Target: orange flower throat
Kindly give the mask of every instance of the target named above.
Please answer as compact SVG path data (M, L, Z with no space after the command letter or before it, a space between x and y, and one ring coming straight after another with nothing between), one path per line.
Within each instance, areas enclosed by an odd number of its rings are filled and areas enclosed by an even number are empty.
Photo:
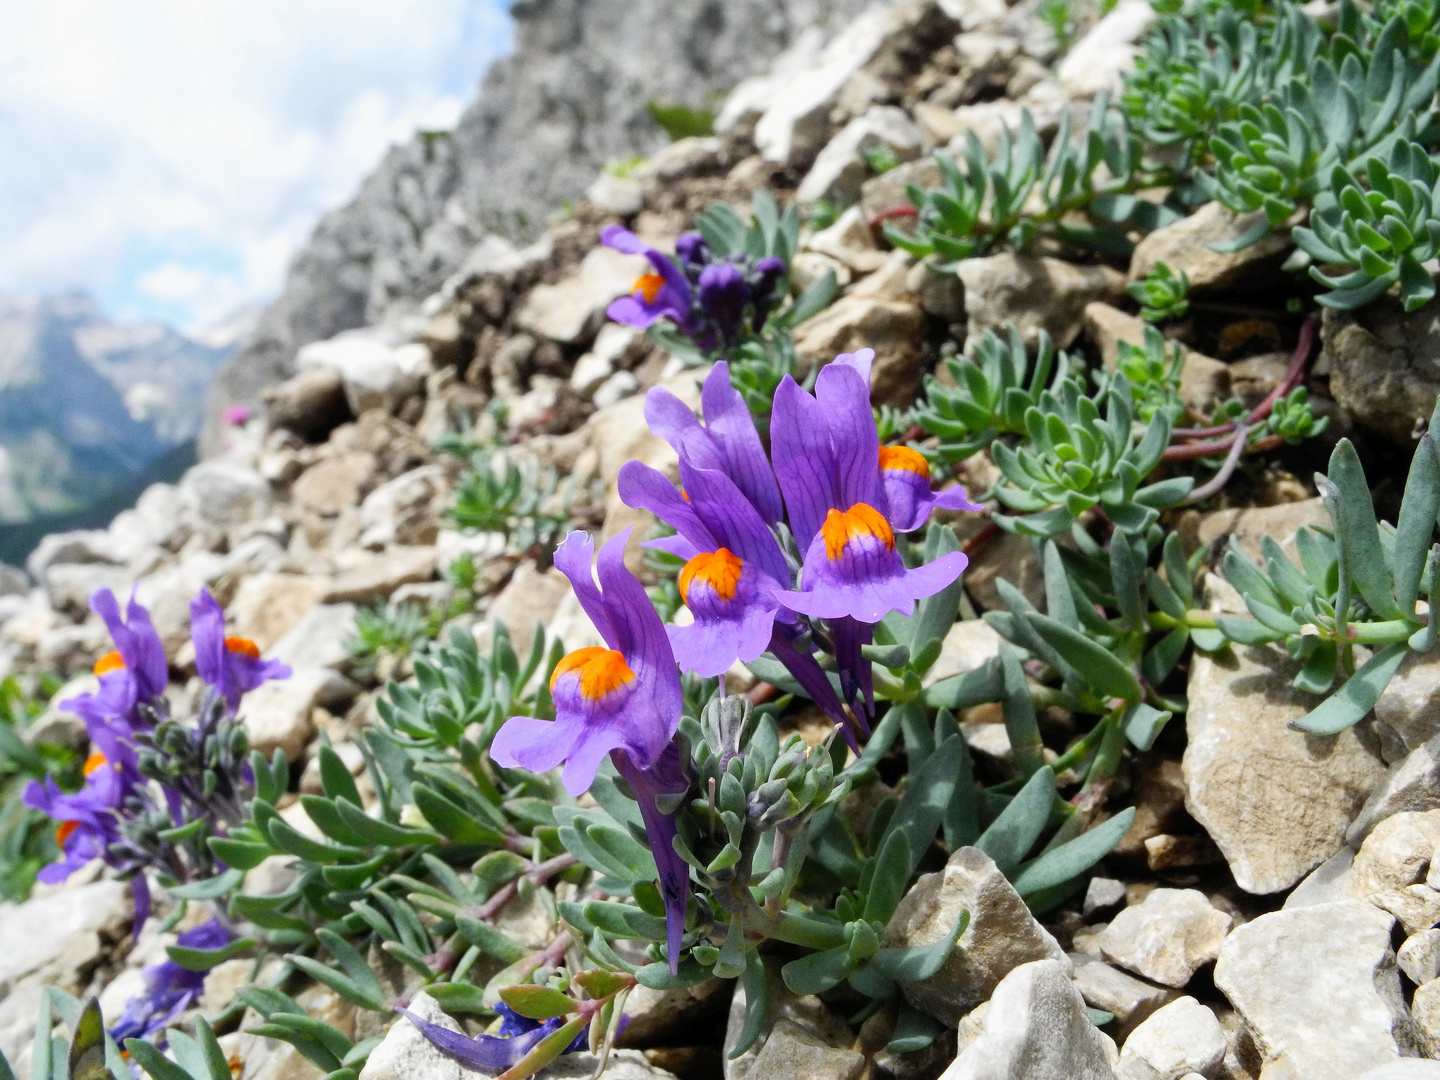
M636 677L620 652L597 646L592 646L573 651L562 658L556 666L550 682L552 692L560 677L571 672L578 672L580 693L585 699L593 701L602 699L630 682Z
M640 293L646 304L654 303L656 295L665 282L662 276L652 271L644 274L636 281L632 289L632 293Z
M689 560L682 569L678 579L678 587L683 600L688 604L688 592L693 581L697 578L709 585L722 600L729 601L733 599L743 567L743 560L723 547L712 553L701 553Z
M111 651L97 660L93 667L93 671L96 676L101 676L116 670L123 669L125 665L123 659L118 651Z
M894 470L911 472L928 479L930 475L930 468L924 456L910 447L902 446L883 446L879 446L879 466L882 471Z
M260 651L257 645L249 639L241 637L226 637L225 642L225 647L230 652L244 655L252 659L259 659Z
M893 531L883 515L867 504L858 503L843 512L831 508L821 528L828 558L833 561L838 560L852 541L864 537L873 537L882 541L886 547L893 550L895 543Z

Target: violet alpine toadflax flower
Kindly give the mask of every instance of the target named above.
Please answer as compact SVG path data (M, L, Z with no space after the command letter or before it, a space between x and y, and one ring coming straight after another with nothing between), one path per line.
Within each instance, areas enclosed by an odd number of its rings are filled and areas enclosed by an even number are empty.
M97 857L114 866L117 862L111 853L111 845L120 839L118 812L124 799L126 782L119 769L99 752L88 757L83 769L86 784L74 794L63 793L52 778L30 782L22 796L22 802L27 806L40 811L58 823L55 840L61 851L61 859L40 868L37 878L48 885L62 882Z
M129 1000L120 1019L109 1031L119 1046L131 1038L152 1039L159 1035L198 1000L203 992L207 972L189 970L169 959L144 968L145 992ZM190 949L213 950L222 948L231 941L230 931L216 918L178 935L177 944Z
M842 355L818 374L814 397L787 376L776 391L771 428L774 469L788 509L791 527L804 558L799 591L787 593L782 600L794 610L823 619L851 618L873 624L892 611L913 614L915 602L946 587L958 577L969 560L958 551L916 569L906 569L896 546L897 525L889 516L891 490L895 492L901 527L915 528L918 509L932 510L938 499L917 493L909 477L920 477L911 458L881 454L869 401L869 370L874 351ZM962 492L945 502L975 509ZM899 478L882 477L882 472L905 474ZM928 490L928 467L922 475Z
M191 631L197 672L204 683L213 688L224 700L232 717L238 710L242 696L269 680L289 678L292 670L280 661L263 659L255 643L243 637L226 636L223 609L208 591L202 588L198 597L191 602Z
M938 506L978 509L961 491L936 496L929 491L928 467L916 452L881 452L869 400L869 375L874 353L868 349L840 356L818 374L813 397L787 375L776 390L771 425L772 459L793 534L804 557L798 589L781 594L780 601L792 610L831 622L842 689L853 707L863 693L868 711L873 711L872 671L861 650L872 639L873 625L893 610L907 616L914 612L916 601L937 593L958 578L969 561L962 552L952 552L924 566L908 569L897 549L896 532L914 529Z
M751 298L750 289L741 270L731 263L714 263L702 269L698 281L698 296L702 309L710 318L724 341L731 341L741 329L745 309Z
M609 226L601 234L602 244L625 254L643 255L651 263L651 269L636 281L631 293L614 301L607 310L607 316L617 322L646 329L662 318L669 318L684 332L689 332L691 323L692 290L685 276L668 256L644 244L633 233L619 226Z
M682 715L683 700L679 677L667 633L644 588L624 564L624 550L631 531L626 529L603 546L596 561L599 588L592 576L593 541L584 532L572 532L558 548L553 562L570 580L577 597L607 645L577 649L559 660L550 682L557 720L512 717L502 726L491 745L490 756L498 765L544 772L563 764L561 783L575 797L588 790L606 753L637 798L659 874L666 909L670 967L677 970L689 887L689 868L673 849L676 827L673 815L660 812L657 795L677 792L678 754L672 764L667 758Z
M541 1042L566 1024L562 1016L541 1022L520 1016L502 1002L494 1006L502 1019L497 1035L482 1034L472 1038L427 1020L408 1009L397 1006L396 1011L408 1019L437 1050L468 1068L495 1075L514 1067ZM584 1050L588 1044L588 1030L582 1029L561 1053L566 1054Z

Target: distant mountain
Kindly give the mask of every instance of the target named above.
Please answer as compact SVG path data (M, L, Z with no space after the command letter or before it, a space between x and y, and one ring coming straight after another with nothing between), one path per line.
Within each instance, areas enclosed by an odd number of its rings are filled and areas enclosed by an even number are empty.
M52 296L0 295L0 522L11 523L71 513L94 504L146 471L152 464L196 439L201 424L205 397L214 374L234 349L233 341L217 347L191 339L161 323L120 324L110 321L87 294L77 292Z

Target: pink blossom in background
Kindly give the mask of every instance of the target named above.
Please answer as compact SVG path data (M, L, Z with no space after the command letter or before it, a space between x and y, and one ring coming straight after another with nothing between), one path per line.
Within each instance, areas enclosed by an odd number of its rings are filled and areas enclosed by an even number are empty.
M241 426L248 422L251 416L249 408L242 404L236 404L228 407L223 414L223 421L230 426Z

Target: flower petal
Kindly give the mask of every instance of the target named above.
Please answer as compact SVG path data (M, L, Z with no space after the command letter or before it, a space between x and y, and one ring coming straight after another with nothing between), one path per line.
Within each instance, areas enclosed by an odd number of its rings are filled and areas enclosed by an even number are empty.
M787 375L781 382L774 397L771 425L772 458L775 472L789 515L790 528L801 550L807 550L830 509L840 505L838 466L831 444L828 427L818 402Z
M723 458L722 469L745 495L767 524L774 524L782 518L783 510L779 489L751 413L743 397L731 384L728 363L721 361L715 365L702 387L702 405L707 432L720 448ZM699 467L711 467L697 460Z
M699 550L713 550L718 544L716 537L697 516L694 507L684 499L673 483L663 473L640 462L632 460L625 463L617 476L617 490L622 501L628 506L649 511L668 524Z
M837 506L843 508L859 503L875 506L880 503L879 443L869 396L869 383L856 368L847 364L832 363L821 370L816 380L816 397L820 414L828 426L838 477L840 501Z

